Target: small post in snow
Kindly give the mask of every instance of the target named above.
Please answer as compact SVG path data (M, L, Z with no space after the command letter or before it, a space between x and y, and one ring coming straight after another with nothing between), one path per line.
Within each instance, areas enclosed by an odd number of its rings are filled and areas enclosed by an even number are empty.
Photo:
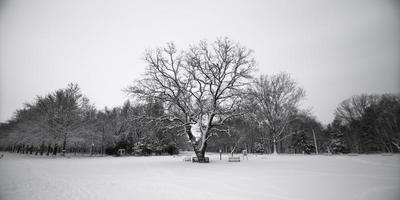
M94 151L93 153L94 149L94 143L92 143L90 151L90 156L94 156L93 155Z
M248 160L247 151L247 149L246 149L242 151L243 155L243 161L246 156L246 160Z
M222 160L222 149L219 149L220 156L220 160Z

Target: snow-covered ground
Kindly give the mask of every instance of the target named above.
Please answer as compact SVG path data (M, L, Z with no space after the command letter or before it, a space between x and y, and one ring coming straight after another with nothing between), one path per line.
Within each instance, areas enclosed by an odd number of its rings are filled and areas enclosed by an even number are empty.
M396 200L400 199L400 155L387 156L377 155L341 156L306 156L298 155L256 156L252 155L246 160L236 163L228 163L226 154L221 162L217 154L211 155L211 163L205 164L182 162L184 156L126 157L60 158L51 158L11 154L5 154L4 158L0 159L0 200L68 200L79 199L108 200L131 199L145 200L150 199L161 200L166 199L177 200L181 199L188 200L217 200L252 199L267 200L280 199L319 200L356 199L365 200L369 199L380 200L391 199Z

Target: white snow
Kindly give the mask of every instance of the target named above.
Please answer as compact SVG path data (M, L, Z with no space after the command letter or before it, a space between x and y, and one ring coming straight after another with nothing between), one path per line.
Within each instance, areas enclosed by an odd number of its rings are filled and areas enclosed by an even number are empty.
M192 125L191 128L192 135L197 139L201 137L200 125L199 122L197 123Z
M220 162L218 153L211 155L211 163L207 164L193 163L182 161L185 156L128 157L64 158L49 158L6 153L4 158L0 159L0 200L70 200L77 199L110 200L130 199L183 200L220 200L251 199L267 200L271 199L292 200L321 200L354 199L365 200L369 199L396 200L400 199L400 155L386 156L377 155L341 156L310 156L296 155L260 156L250 155L248 160L243 160L238 163L228 163L226 154Z

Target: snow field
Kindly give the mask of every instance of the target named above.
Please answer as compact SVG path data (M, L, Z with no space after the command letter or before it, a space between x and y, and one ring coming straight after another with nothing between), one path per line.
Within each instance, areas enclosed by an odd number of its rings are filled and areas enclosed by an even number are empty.
M400 155L385 156L377 155L342 156L304 155L267 155L261 156L250 155L249 159L236 163L228 163L226 154L220 162L218 154L209 154L212 163L207 164L183 162L184 156L124 157L63 158L59 157L55 158L39 157L6 153L4 158L0 159L0 200L63 200L84 199L103 200L136 199L145 200L149 199L168 200L190 199L195 200L225 200L246 199L265 200L269 199L286 200L326 200L347 199L364 200L368 199L395 200L400 199Z

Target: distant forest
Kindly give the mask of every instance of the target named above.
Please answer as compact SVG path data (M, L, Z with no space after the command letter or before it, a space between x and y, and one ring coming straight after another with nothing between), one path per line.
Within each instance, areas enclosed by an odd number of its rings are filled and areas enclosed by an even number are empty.
M145 61L148 65L144 77L125 89L126 93L133 97L119 107L98 110L82 92L77 84L72 84L43 96L39 96L16 111L12 119L0 124L0 149L6 151L40 155L73 154L100 154L117 155L119 149L125 149L126 153L132 155L146 155L177 154L181 150L193 150L199 159L203 158L206 151L240 152L245 149L252 153L363 153L400 152L400 94L370 95L365 94L350 97L339 104L334 113L334 120L325 127L308 111L300 110L299 104L306 94L287 73L281 73L254 77L254 60L250 50L224 37L211 44L201 42L184 51L178 51L172 43L165 47L146 51Z

